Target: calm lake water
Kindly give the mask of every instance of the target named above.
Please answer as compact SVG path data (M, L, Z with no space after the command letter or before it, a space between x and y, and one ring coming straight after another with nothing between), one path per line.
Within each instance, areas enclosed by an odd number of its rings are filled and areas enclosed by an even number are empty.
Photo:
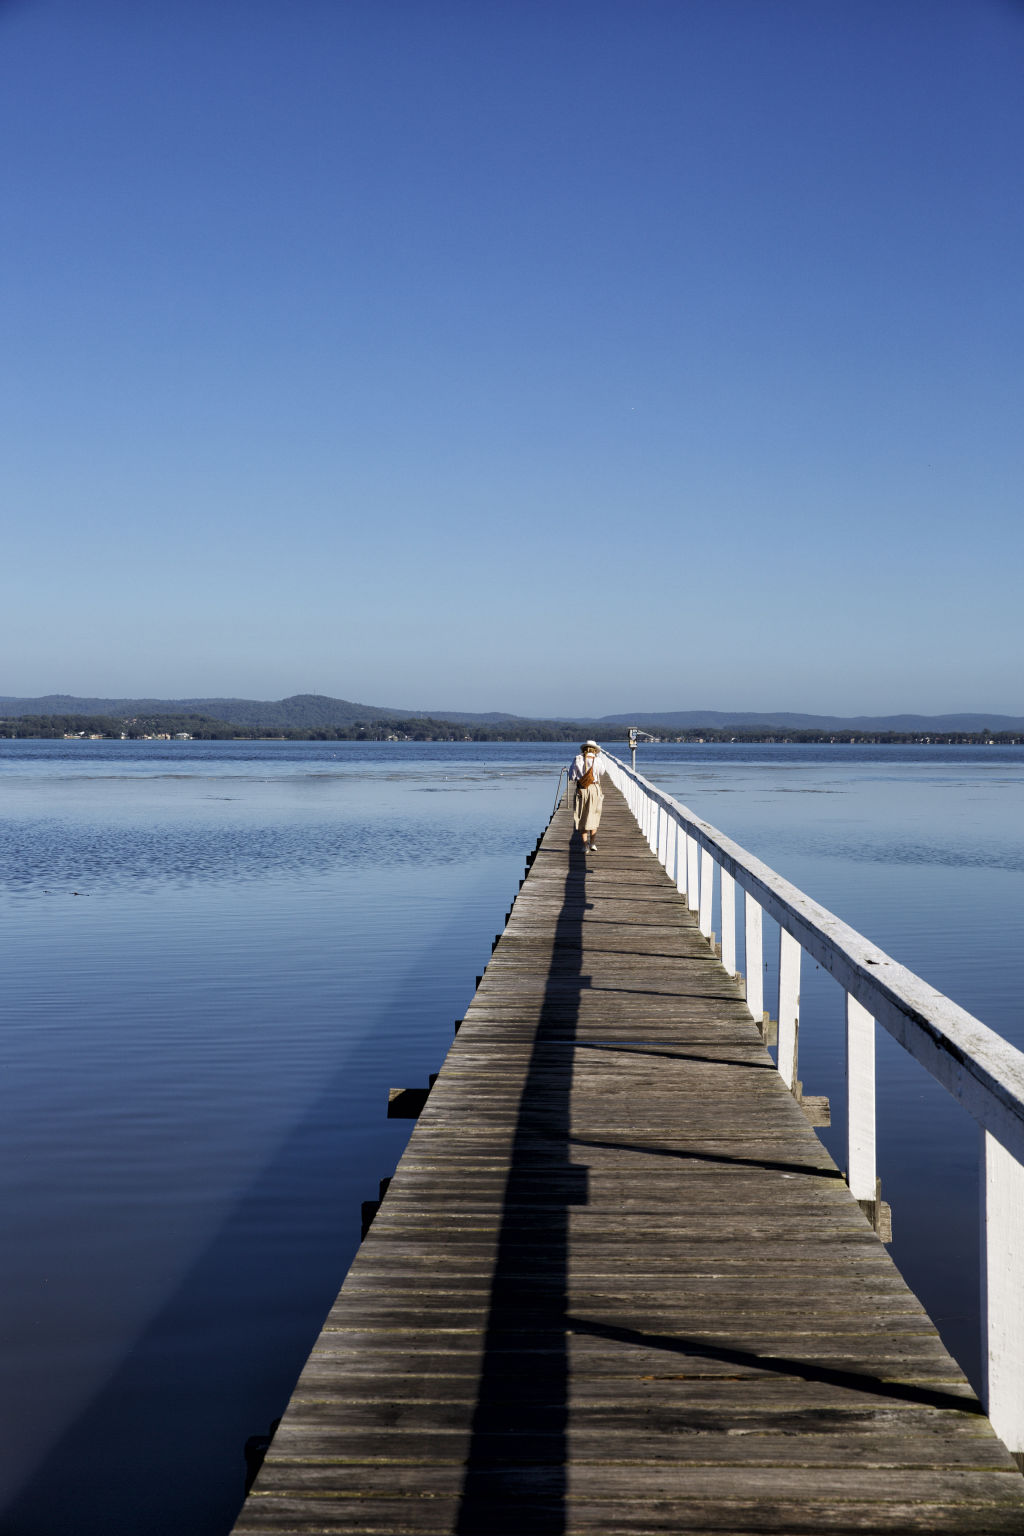
M399 1158L409 1126L385 1120L387 1087L420 1083L440 1064L552 802L565 747L555 745L1 742L0 747L0 910L4 945L0 1149L0 1349L3 1371L0 1531L5 1536L224 1536L242 1499L244 1442L279 1414L359 1240L359 1207ZM641 747L640 770L1022 1047L1020 914L1024 909L1024 749L712 747ZM971 1376L977 1372L976 1128L881 1032L879 1048L880 1174L895 1217L893 1254ZM807 1092L831 1094L836 1125L822 1136L842 1163L842 999L834 983L811 966L802 986L801 1073Z

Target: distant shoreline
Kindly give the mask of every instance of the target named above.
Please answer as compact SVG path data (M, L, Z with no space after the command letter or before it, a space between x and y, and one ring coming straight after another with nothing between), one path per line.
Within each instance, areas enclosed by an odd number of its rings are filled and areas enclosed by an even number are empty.
M296 728L272 735L221 721L174 718L124 721L70 716L62 718L0 718L0 740L49 741L119 741L180 746L209 741L268 743L318 742L333 743L480 745L489 743L570 745L588 734L608 744L626 745L629 735L626 727L581 726L477 727L470 729L444 721L368 722L346 727ZM640 742L641 751L649 745L726 745L1019 746L1024 745L1024 731L993 732L829 731L775 728L756 730L708 728L674 732L639 729L646 738Z
M710 708L671 710L638 707L627 714L527 716L504 712L469 713L457 710L387 707L315 694L301 694L278 700L211 698L103 698L53 694L33 697L0 696L0 732L13 721L18 728L36 726L40 734L77 732L82 727L97 731L206 734L233 730L289 739L295 732L342 733L341 739L358 739L362 733L377 738L439 736L461 739L534 739L571 740L578 735L623 741L630 726L662 739L743 739L776 737L830 740L882 738L894 740L1024 738L1024 715L974 710L938 713L816 714L790 710L726 711Z

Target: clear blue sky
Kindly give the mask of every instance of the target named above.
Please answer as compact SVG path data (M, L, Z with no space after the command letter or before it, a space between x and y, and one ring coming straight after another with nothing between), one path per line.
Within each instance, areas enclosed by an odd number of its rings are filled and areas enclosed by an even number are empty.
M396 706L597 714L632 708L1024 711L1022 666L1024 286L1024 4L1000 0L101 0L0 0L0 491L3 509L0 693L280 696L308 690Z

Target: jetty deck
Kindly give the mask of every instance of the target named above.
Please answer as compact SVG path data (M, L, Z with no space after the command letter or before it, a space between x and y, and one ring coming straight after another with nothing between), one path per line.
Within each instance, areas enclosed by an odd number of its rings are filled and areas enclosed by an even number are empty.
M608 793L597 854L585 857L565 809L555 814L393 1179L296 1388L235 1533L615 1533L1024 1532L1024 1479L777 1070L743 1001L742 985L727 974L615 791Z

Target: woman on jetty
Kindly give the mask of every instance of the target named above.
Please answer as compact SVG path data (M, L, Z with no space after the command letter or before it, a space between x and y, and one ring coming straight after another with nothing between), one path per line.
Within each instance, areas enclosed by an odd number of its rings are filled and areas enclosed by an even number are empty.
M601 759L601 748L594 740L588 739L583 743L569 770L570 781L575 781L574 812L574 826L580 831L584 847L596 851L595 840L600 821L604 795L599 782L601 775L608 773Z

